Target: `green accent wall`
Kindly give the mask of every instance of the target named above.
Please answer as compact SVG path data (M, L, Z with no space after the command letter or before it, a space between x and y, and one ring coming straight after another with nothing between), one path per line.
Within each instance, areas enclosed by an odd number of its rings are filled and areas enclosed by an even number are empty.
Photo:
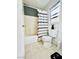
M24 6L24 15L26 15L38 17L38 13L37 9L32 8L30 7Z

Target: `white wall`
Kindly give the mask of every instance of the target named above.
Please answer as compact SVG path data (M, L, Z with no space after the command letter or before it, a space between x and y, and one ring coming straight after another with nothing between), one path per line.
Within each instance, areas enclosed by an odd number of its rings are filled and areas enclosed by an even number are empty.
M60 46L61 42L62 42L62 15L61 12L62 10L61 10L61 7L57 10L60 11L59 16L56 18L55 19L52 19L52 23L50 18L51 18L50 15L51 15L50 13L51 13L51 10L49 9L48 13L49 12L49 36L54 37L57 39L53 40L54 41L54 44L56 42L57 45ZM51 23L53 24L56 25L56 29L55 30L51 30ZM53 13L58 11L55 11ZM51 7L50 7L51 8Z
M45 5L44 9L47 10L51 7L58 1L60 0L50 0L46 6Z
M24 28L22 27L23 23L23 17L24 19L23 15L25 15L23 13L22 0L18 0L17 5L17 43L18 41L17 48L17 55L18 59L23 59L24 57ZM15 44L15 43L14 42L14 44Z

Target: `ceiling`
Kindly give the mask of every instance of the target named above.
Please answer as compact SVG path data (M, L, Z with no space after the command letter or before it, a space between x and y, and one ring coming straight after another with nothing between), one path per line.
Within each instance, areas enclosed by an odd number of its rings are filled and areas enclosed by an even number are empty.
M24 4L33 8L37 8L43 10L47 10L50 5L54 5L57 1L58 0L23 0L23 2Z

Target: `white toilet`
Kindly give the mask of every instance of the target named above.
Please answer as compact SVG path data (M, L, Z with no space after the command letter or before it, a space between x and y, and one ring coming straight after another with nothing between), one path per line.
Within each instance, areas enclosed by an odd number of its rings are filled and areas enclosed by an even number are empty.
M48 36L43 36L42 39L44 43L43 46L46 48L52 47L51 46L52 37Z

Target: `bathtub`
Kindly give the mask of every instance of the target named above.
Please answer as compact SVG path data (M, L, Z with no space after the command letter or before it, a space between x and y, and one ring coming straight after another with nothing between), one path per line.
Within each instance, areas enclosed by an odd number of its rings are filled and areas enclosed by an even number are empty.
M24 40L24 44L31 44L35 42L37 42L38 36L36 35L34 36L25 36Z

